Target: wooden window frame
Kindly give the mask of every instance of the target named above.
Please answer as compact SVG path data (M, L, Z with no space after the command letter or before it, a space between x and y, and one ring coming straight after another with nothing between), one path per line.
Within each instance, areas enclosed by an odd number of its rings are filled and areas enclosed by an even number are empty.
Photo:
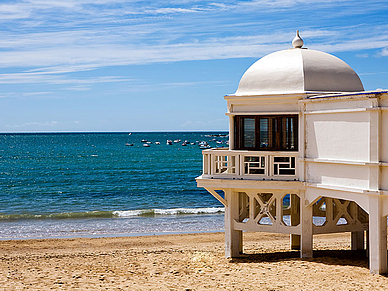
M299 137L298 138L299 124L298 115L295 114L291 115L236 115L234 124L235 134L235 149L240 150L270 151L298 151ZM244 118L255 118L255 147L244 147L243 132L244 124L243 126ZM260 119L268 119L268 127L270 128L268 140L269 140L269 147L260 147ZM283 136L287 136L287 133L285 129L286 125L285 124L287 120L286 118L290 118L288 126L293 126L294 141L296 145L294 149L288 149L284 147ZM288 143L292 143L291 134L288 135L289 140ZM291 121L293 118L293 122Z

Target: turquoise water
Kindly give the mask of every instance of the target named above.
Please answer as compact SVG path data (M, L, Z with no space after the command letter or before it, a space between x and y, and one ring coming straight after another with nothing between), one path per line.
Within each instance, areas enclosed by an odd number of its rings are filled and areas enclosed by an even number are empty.
M203 189L196 187L195 178L201 174L202 162L201 150L198 145L198 141L207 141L212 147L225 146L215 141L226 142L226 137L208 136L219 132L205 133L175 133L82 133L40 134L0 134L0 239L37 237L90 236L137 234L168 232L189 232L223 230L223 208L221 204ZM178 140L182 141L168 146L166 140ZM151 141L150 147L144 147L142 140ZM182 146L184 140L195 143ZM154 143L160 141L160 146Z

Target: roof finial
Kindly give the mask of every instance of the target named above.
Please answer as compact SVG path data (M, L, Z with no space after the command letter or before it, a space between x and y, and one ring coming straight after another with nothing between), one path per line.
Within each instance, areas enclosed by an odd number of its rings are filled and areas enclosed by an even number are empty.
M296 31L296 35L295 37L292 41L292 44L294 48L302 48L303 44L304 44L303 41L299 35L299 30Z

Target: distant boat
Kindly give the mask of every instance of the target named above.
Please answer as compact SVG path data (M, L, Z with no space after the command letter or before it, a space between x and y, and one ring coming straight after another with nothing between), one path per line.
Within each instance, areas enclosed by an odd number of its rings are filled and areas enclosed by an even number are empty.
M131 143L127 143L124 145L129 146L133 146L135 144Z
M131 133L127 134L129 135L133 134Z
M160 142L156 141L155 144L156 145L160 145Z
M151 146L147 143L143 144L143 147L149 147Z
M146 143L148 141L144 139L141 140L142 143Z
M167 140L166 143L168 145L172 145L172 140Z
M152 142L150 141L145 142L148 144L152 144Z
M182 146L187 146L187 144L188 143L184 142L183 141Z

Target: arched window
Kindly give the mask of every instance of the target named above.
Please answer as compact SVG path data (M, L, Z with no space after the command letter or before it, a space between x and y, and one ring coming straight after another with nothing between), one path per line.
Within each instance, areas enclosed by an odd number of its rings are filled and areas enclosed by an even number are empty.
M267 115L265 116L259 115L257 116L236 116L235 121L235 149L259 150L282 151L298 151L298 115Z

